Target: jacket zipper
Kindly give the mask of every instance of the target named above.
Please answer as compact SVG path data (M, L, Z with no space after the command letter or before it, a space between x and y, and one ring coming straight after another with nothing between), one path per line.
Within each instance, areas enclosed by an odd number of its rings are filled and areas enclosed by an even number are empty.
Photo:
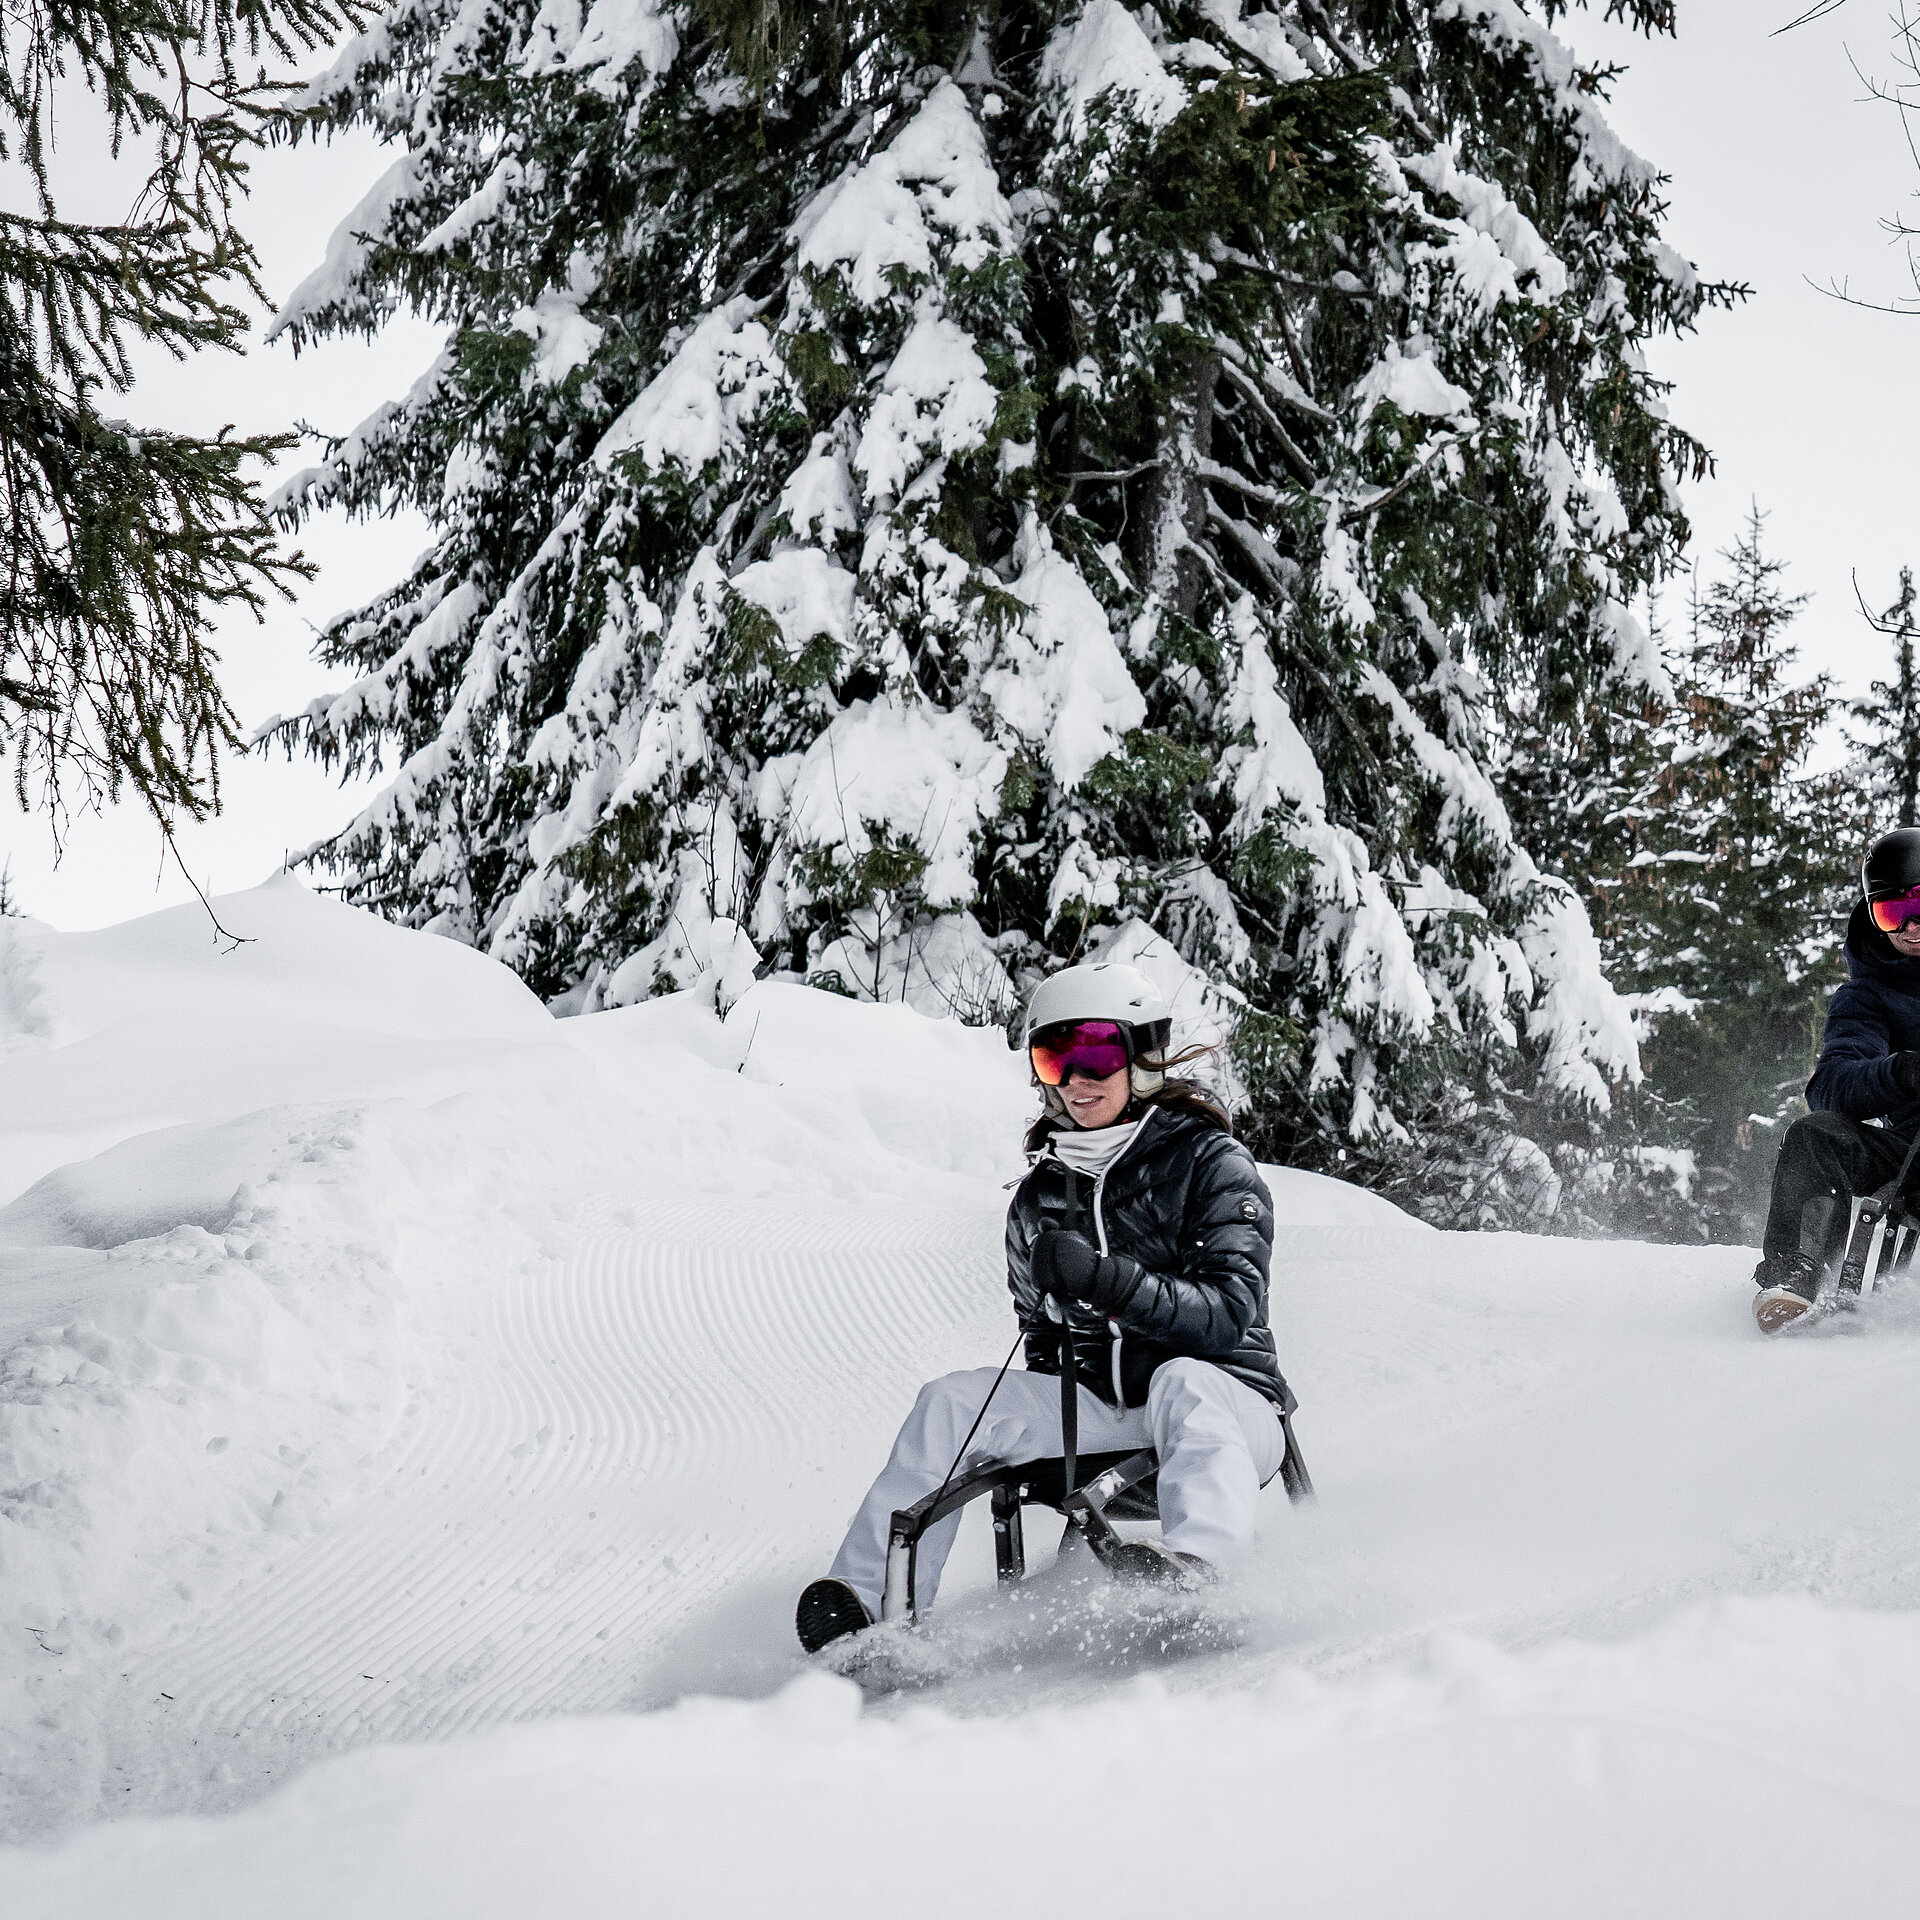
M1092 1196L1092 1209L1099 1249L1102 1256L1108 1255L1109 1248L1100 1204L1106 1176L1137 1140L1150 1122L1153 1109L1149 1108L1143 1116L1131 1139L1095 1178ZM1123 1332L1117 1320L1109 1317L1111 1372L1116 1412L1125 1412L1122 1372Z

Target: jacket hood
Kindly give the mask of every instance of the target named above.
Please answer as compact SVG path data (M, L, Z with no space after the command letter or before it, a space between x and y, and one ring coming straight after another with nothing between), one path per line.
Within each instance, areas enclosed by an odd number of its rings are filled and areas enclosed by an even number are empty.
M1879 980L1897 984L1909 992L1920 991L1920 958L1904 958L1896 952L1887 936L1874 925L1865 901L1856 903L1849 921L1845 949L1849 978L1855 980Z

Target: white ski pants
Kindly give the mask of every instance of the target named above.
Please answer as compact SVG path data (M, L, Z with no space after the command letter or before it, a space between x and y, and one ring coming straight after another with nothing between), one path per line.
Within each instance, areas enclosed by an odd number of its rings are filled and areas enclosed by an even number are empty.
M1235 1572L1252 1553L1258 1492L1283 1464L1284 1438L1276 1407L1261 1395L1209 1362L1179 1357L1154 1372L1145 1407L1119 1412L1081 1385L1078 1390L1078 1445L1081 1455L1153 1446L1159 1455L1158 1502L1164 1540L1169 1549L1195 1555L1223 1572ZM889 1461L862 1502L829 1573L853 1586L877 1620L880 1614L891 1515L938 1488L997 1377L993 1368L954 1372L926 1384L897 1436ZM992 1459L1015 1463L1061 1455L1061 1387L1056 1375L1009 1370L1001 1380L969 1449L969 1464ZM958 1511L931 1527L919 1544L915 1586L919 1606L930 1606L962 1516Z

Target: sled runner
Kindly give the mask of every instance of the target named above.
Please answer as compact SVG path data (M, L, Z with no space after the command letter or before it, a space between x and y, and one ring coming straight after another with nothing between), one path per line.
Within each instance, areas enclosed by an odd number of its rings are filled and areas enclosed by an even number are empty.
M1897 1180L1863 1198L1855 1198L1846 1251L1837 1273L1823 1279L1818 1305L1825 1307L1850 1304L1875 1291L1889 1276L1909 1270L1920 1245L1920 1218L1911 1209L1915 1195L1896 1196Z
M1112 1521L1156 1521L1158 1455L1150 1449L1078 1456L1076 1472L1068 1458L1041 1459L1014 1464L987 1461L892 1516L881 1618L885 1623L917 1619L915 1584L919 1542L935 1523L985 1495L991 1499L997 1577L1002 1586L1021 1580L1026 1570L1022 1508L1039 1504L1063 1515L1068 1524L1063 1551L1078 1537L1109 1568L1123 1543ZM1279 1477L1293 1503L1313 1499L1313 1486L1291 1424L1297 1402L1288 1390L1281 1419L1286 1446Z
M1915 1196L1906 1191L1908 1176L1920 1154L1920 1133L1916 1133L1895 1176L1868 1196L1854 1196L1846 1250L1837 1273L1823 1274L1815 1302L1816 1312L1827 1313L1838 1307L1855 1306L1890 1274L1906 1270L1912 1263L1920 1230L1920 1217L1914 1211Z

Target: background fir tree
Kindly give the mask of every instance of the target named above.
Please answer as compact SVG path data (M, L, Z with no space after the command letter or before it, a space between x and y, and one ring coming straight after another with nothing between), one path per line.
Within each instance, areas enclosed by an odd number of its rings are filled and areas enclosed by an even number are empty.
M1710 292L1660 240L1659 175L1620 147L1598 110L1607 80L1506 0L1261 7L1026 0L797 7L766 0L404 0L309 91L302 126L374 125L402 152L280 319L297 344L417 305L448 326L436 364L287 490L285 512L418 505L438 530L414 576L327 631L321 653L362 677L277 731L349 772L391 767L386 791L318 854L356 901L487 946L546 995L589 1008L701 981L723 998L768 968L986 1016L1047 968L1091 951L1184 955L1231 1014L1248 1131L1262 1151L1359 1174L1470 1221L1550 1207L1559 1180L1539 1138L1636 1072L1631 1034L1573 889L1538 868L1486 770L1515 703L1636 706L1659 665L1626 607L1684 538L1671 477L1703 456L1666 418L1639 344L1691 321Z
M175 355L239 345L247 320L233 296L259 292L253 251L234 218L274 89L242 79L240 61L269 51L290 58L360 19L350 0L81 0L57 8L8 8L0 32L0 159L17 164L33 188L34 212L0 211L0 751L10 749L19 805L44 807L58 835L68 805L136 795L166 828L179 812L199 818L218 805L218 750L238 742L208 641L212 611L233 602L260 607L265 592L304 568L277 552L275 531L244 468L290 443L290 437L205 438L137 428L102 411L102 397L131 383L130 341L157 342ZM148 152L152 168L123 225L83 225L60 219L48 162L60 79L76 79L104 105L114 151Z
M1764 551L1764 518L1756 507L1742 539L1722 556L1729 569L1691 603L1689 640L1674 674L1677 697L1650 738L1643 800L1632 812L1635 849L1615 876L1608 956L1613 979L1634 991L1653 1035L1643 1050L1648 1089L1675 1116L1691 1112L1699 1181L1692 1197L1692 1228L1702 1239L1756 1240L1781 1127L1801 1111L1843 939L1848 886L1864 835L1864 800L1848 771L1810 772L1808 762L1836 707L1829 676L1795 680L1796 650L1784 636L1806 601L1783 588L1784 563Z
M1920 671L1916 668L1915 641L1920 630L1913 573L1910 567L1901 569L1898 598L1881 616L1866 615L1873 626L1892 640L1895 660L1892 678L1872 681L1868 695L1849 704L1848 712L1854 723L1847 736L1858 757L1857 773L1870 809L1872 834L1920 823Z
M1609 978L1622 985L1640 979L1650 962L1644 853L1668 797L1660 787L1684 728L1675 725L1679 695L1665 670L1632 688L1600 687L1571 715L1563 702L1535 693L1517 703L1501 741L1496 771L1524 832L1551 868L1571 881L1588 910ZM1695 1240L1707 1237L1695 1149L1704 1124L1688 1089L1641 1081L1618 1089L1610 1110L1563 1111L1549 1144L1565 1187L1554 1225L1558 1231L1658 1240ZM1665 1016L1690 1003L1673 987L1656 987L1627 995L1643 1045ZM1650 643L1663 663L1673 658L1657 587L1648 593Z

